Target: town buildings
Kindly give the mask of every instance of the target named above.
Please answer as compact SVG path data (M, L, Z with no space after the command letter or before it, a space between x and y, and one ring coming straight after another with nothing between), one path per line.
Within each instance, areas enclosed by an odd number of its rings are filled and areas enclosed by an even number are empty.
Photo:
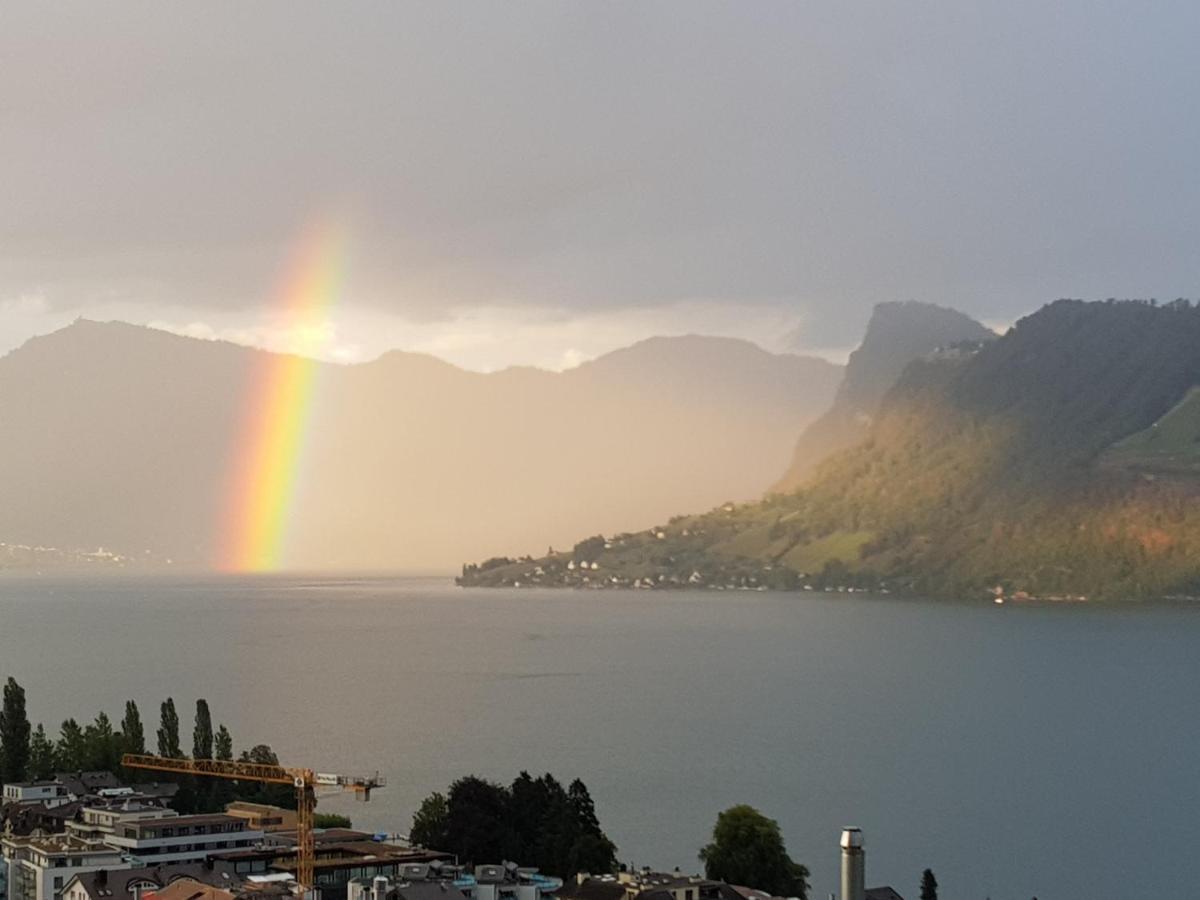
M105 868L126 866L122 852L114 847L91 843L65 834L48 836L24 836L6 835L0 839L0 849L6 869L7 900L59 900L66 883L78 873Z
M105 843L121 850L133 860L142 864L202 861L218 853L251 848L262 840L264 833L247 827L247 820L226 814L214 814L181 816L172 812L160 811L160 815L150 818L140 818L122 823L105 839Z
M107 773L74 773L47 781L3 785L0 812L0 900L286 900L296 893L297 837L294 812L261 804L233 802L224 813L181 815L165 804L176 788L157 784L125 787ZM647 868L595 876L582 874L566 882L511 862L465 867L449 853L391 843L376 835L348 828L329 828L315 833L314 887L317 900L785 900L753 888L680 872L662 873ZM842 833L842 900L904 900L891 887L865 888L865 852L860 830L849 828Z
M77 874L63 887L62 900L146 900L149 895L160 891L176 881L183 879L193 883L205 883L221 888L230 888L238 883L229 868L206 863L161 865L120 869L103 869Z
M556 896L563 883L560 879L542 875L536 869L522 868L514 864L476 866L471 869L436 861L428 864L409 864L402 866L394 877L381 876L351 880L347 885L346 900L542 900Z
M268 832L295 830L297 826L297 815L295 811L275 806L244 801L235 801L226 805L226 813L246 820L251 829Z

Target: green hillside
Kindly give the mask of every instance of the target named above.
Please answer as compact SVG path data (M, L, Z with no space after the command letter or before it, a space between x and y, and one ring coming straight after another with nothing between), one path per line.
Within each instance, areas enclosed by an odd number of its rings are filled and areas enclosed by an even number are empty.
M1148 428L1118 442L1101 457L1102 464L1146 472L1185 475L1200 475L1200 388L1192 388L1179 403L1164 416Z
M463 584L576 584L590 587L699 585L724 588L877 588L956 596L979 596L996 587L1042 596L1137 597L1200 593L1200 483L1178 463L1198 416L1194 388L1200 384L1200 309L1184 304L1058 302L1020 321L1008 334L970 354L943 354L912 363L886 398L866 440L823 461L806 487L753 504L723 507L635 534L585 542L587 569L580 569L581 548L537 560L494 560L485 567L465 567ZM1161 446L1173 466L1146 466Z

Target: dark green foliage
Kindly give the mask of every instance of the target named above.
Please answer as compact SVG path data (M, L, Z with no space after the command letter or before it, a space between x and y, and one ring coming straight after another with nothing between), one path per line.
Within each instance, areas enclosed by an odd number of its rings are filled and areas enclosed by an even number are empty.
M168 697L160 706L160 726L157 732L158 755L171 758L183 758L182 748L180 743L179 718L172 698Z
M568 798L573 814L576 830L575 838L570 851L566 869L570 873L580 872L607 873L615 871L617 864L615 846L602 831L595 810L594 803L586 786L580 779L575 779L568 788Z
M938 900L938 883L931 869L925 869L922 875L920 886L920 900Z
M212 759L214 739L211 716L206 699L201 698L196 701L196 708L193 733L193 744L192 759Z
M284 785L266 784L239 781L234 783L234 792L236 799L294 809L296 808L296 798L294 789ZM280 765L278 757L268 744L259 744L240 754L239 759L245 762L276 766Z
M447 827L450 843L449 850L464 860L476 864L498 862L508 857L513 848L510 823L508 817L508 794L504 787L474 776L468 776L453 783L449 789Z
M353 826L349 817L343 815L330 813L321 813L317 812L314 818L314 826L319 829L340 828L348 829Z
M26 714L24 689L10 676L3 689L3 702L0 708L0 783L25 780L29 763L31 727Z
M80 771L84 769L87 753L83 729L78 724L74 718L69 718L62 723L55 754L58 767L65 771Z
M80 768L93 771L117 771L121 755L121 736L113 728L107 714L101 711L93 722L85 728L83 736L83 757Z
M593 560L604 551L606 542L605 538L601 535L597 535L578 542L573 549L573 555L576 560Z
M449 827L448 821L449 815L447 800L443 794L435 792L424 799L414 816L410 832L410 839L413 844L421 847L433 849L442 849L450 846Z
M30 742L30 753L27 777L31 780L49 780L54 774L57 767L57 760L54 745L49 739L42 724L40 722L34 730Z
M719 814L711 842L701 850L699 855L708 878L751 887L779 896L806 898L808 870L803 865L793 862L788 855L777 823L748 805L737 805Z
M138 707L134 700L126 700L125 711L121 723L122 741L124 752L135 754L145 754L145 743L144 730Z
M226 726L222 723L219 727L214 740L214 749L215 759L220 760L228 761L233 759L233 744L231 735Z
M202 698L196 700L194 721L192 759L212 759L214 739L211 715L207 701ZM195 809L200 812L218 811L223 805L214 805L217 801L213 794L218 782L225 779L203 778L192 779L192 788L195 794Z
M454 853L462 860L477 864L507 860L537 867L545 873L567 878L582 870L596 874L616 871L616 848L600 828L591 797L582 781L576 780L567 790L549 773L536 778L523 771L508 788L471 775L453 783L446 797L436 792L425 799L414 818L410 837L417 844Z
M209 810L222 811L228 803L235 799L235 787L234 782L224 778L212 780L208 801ZM231 734L225 725L221 724L218 728L213 741L213 753L215 759L228 761L233 759L233 744Z

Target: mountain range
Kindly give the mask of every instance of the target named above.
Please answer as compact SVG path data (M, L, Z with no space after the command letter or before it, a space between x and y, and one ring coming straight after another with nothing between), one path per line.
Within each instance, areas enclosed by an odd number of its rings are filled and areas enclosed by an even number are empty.
M489 374L467 371L426 355L396 351L357 365L320 364L284 563L302 569L451 569L466 557L568 542L587 528L622 529L684 509L758 497L785 463L799 432L830 404L843 369L818 358L769 353L740 340L694 336L650 339L561 373L519 367ZM270 354L230 343L192 339L138 326L81 320L57 332L36 338L0 359L0 539L12 545L61 548L59 555L102 547L126 558L200 568L215 566L231 513L231 474L245 452L244 421L254 381Z
M803 473L785 475L784 489L752 504L723 504L707 513L677 516L649 529L583 540L568 552L517 560L494 559L464 568L462 584L572 584L589 586L849 589L898 590L946 596L1118 598L1200 594L1200 339L1200 309L1182 300L1166 305L1137 301L1087 303L1068 299L1047 305L996 338L959 340L907 362L856 438Z

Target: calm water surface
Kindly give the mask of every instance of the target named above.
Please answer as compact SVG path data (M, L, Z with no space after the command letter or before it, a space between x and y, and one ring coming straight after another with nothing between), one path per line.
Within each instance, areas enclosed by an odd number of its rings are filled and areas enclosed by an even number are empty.
M419 799L467 772L509 781L520 769L585 779L624 861L693 870L718 810L748 801L780 821L793 856L809 864L816 899L836 889L838 831L846 823L866 831L869 884L890 883L912 900L921 869L933 866L946 896L962 898L1113 898L1184 894L1200 882L1197 758L1200 747L1200 609L1180 607L1003 607L812 595L458 590L440 579L43 579L0 578L0 670L26 685L31 717L54 729L65 716L90 719L102 707L118 720L126 697L138 700L150 736L162 697L173 694L188 732L194 699L203 695L240 747L267 741L286 762L329 770L382 771L390 782L368 805L341 798L321 804L375 830L405 831Z

